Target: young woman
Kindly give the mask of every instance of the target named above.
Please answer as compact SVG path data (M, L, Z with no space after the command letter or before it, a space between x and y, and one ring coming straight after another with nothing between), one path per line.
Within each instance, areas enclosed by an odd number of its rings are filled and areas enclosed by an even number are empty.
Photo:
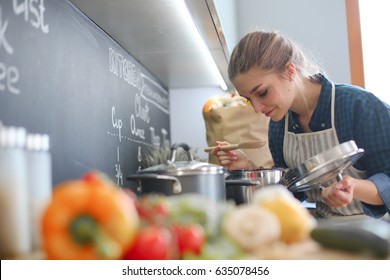
M390 107L372 94L357 86L332 83L314 64L310 63L301 50L290 40L275 32L252 32L243 37L233 51L229 63L229 77L240 95L250 101L255 111L270 117L269 132L269 146L276 167L294 168L309 158L334 146L353 139L359 148L365 149L364 154L355 165L346 171L341 181L330 185L325 188L314 188L305 192L308 201L316 202L318 213L323 216L338 216L366 214L378 218L390 212ZM212 153L218 156L220 164L230 169L255 168L240 150L224 152L217 147ZM219 146L227 142L217 142Z

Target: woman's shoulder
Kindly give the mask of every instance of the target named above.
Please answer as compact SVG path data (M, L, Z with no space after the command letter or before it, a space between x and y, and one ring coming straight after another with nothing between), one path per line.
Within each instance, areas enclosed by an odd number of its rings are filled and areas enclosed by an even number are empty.
M368 122L370 118L373 122L384 116L390 116L390 109L389 105L380 99L372 93L360 87L351 85L340 84L336 86L335 107L336 115L343 119L355 117L364 120L366 122Z
M336 89L336 93L342 94L342 97L347 97L350 95L356 98L365 98L370 95L374 95L373 94L363 88L362 87L350 84L335 84Z
M335 84L336 90L336 101L348 104L350 106L357 105L366 106L371 103L372 104L385 104L379 98L372 93L361 87L355 85L347 84Z
M377 97L365 89L361 87L355 85L344 83L336 83L332 82L329 78L324 75L318 75L320 81L322 85L321 92L321 98L323 102L330 102L332 93L332 83L334 84L336 93L335 96L336 100L336 104L344 103L344 102L350 105L356 102L360 103L366 100L371 100L378 99Z

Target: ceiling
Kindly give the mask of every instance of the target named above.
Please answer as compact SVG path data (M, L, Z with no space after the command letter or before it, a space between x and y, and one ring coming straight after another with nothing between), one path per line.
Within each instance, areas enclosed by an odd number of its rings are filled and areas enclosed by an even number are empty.
M219 87L218 81L208 66L203 52L196 40L196 36L190 32L183 13L178 12L178 0L70 0L71 2L117 42L156 77L167 89L202 87ZM233 88L228 81L227 70L228 59L229 55L226 42L213 0L186 0L187 6L209 49L211 54L229 89Z

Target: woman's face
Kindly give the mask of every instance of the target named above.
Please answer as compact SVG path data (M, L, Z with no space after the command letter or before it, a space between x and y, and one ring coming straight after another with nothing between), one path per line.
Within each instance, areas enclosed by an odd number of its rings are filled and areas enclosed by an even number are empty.
M233 83L239 94L251 102L255 112L260 112L271 118L273 121L277 121L281 120L290 108L294 97L292 84L291 84L287 74L266 72L258 68L255 67L246 72L237 75L233 82Z

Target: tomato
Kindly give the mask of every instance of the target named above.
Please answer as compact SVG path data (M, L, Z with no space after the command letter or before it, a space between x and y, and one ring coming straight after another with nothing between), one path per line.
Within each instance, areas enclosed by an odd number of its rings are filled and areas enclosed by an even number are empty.
M140 217L145 220L152 223L160 223L166 219L169 213L169 209L166 197L159 195L152 194L146 195L141 197L138 202L137 209Z
M200 224L193 224L189 225L174 225L173 227L177 240L179 253L181 258L186 253L192 253L197 255L200 254L202 248L205 243L206 239L205 232L203 228Z
M174 244L173 239L174 241L171 231L167 228L162 226L154 225L149 225L141 229L140 229L136 236L132 247L125 255L124 259L135 260L167 260L172 258L172 252L175 248L171 246Z

